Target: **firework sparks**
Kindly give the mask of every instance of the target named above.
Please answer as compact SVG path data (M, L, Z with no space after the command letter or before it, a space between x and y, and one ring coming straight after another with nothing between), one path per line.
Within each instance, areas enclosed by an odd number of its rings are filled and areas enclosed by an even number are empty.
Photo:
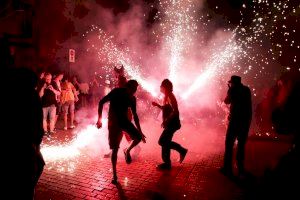
M288 1L271 2L266 0L255 0L252 8L242 5L240 25L232 31L232 37L227 41L223 42L223 47L212 49L208 60L203 64L192 72L199 75L192 82L191 86L179 92L182 98L186 99L195 93L195 91L201 89L210 80L230 74L238 72L244 74L251 74L255 79L261 76L269 75L266 71L266 67L283 55L285 46L292 48L297 52L300 48L300 44L295 41L297 34L296 28L291 30L287 22L292 17L298 15L300 5L295 6ZM195 15L196 10L192 0L164 0L159 3L163 15L160 19L160 30L153 30L153 32L158 39L163 41L163 49L169 53L166 59L168 63L169 77L176 85L179 79L188 80L190 78L179 76L179 71L187 62L185 55L191 53L191 47L196 41L194 36L199 37L198 31L200 23L196 20ZM84 37L94 33L97 34L97 40L87 39L90 45L88 51L96 51L100 62L108 64L102 68L109 74L113 68L108 66L112 65L116 66L123 65L128 75L138 81L144 89L154 96L158 96L155 85L146 79L150 74L143 74L140 69L140 65L135 62L131 59L131 55L132 51L122 45L117 44L113 36L106 34L102 29L93 24L92 28L83 35ZM64 159L76 158L81 155L81 149L88 145L100 132L93 126L88 126L78 133L78 137L73 140L69 144L57 146L51 145L42 147L42 153L47 161L58 161ZM247 9L251 9L254 16L250 25L243 25ZM205 13L205 16L200 16L201 24L204 29L209 26L210 20L205 17L210 15ZM256 47L266 48L267 45L268 51L259 52ZM295 64L299 59L294 55L292 60ZM70 163L70 170L74 169L74 164ZM284 66L284 69L291 70L290 66ZM277 38L283 38L282 42L278 42ZM256 90L253 86L254 96ZM204 41L198 41L201 45ZM166 77L163 73L160 77ZM124 182L128 182L127 177Z
M223 71L225 66L229 63L234 62L235 59L239 54L242 50L240 46L230 40L229 41L227 46L219 52L217 50L212 56L208 63L204 72L200 74L196 80L188 90L184 93L182 97L183 99L187 99L195 90L201 87L207 83L207 81L213 77L218 73L219 75Z
M184 61L183 57L183 53L188 51L190 46L193 42L191 36L196 35L197 26L195 22L195 18L193 16L195 13L195 8L193 2L190 0L181 0L177 1L169 0L160 1L160 6L163 11L164 9L165 16L160 25L162 28L163 35L165 35L165 48L170 52L169 65L169 77L175 84L177 81L177 69L181 66L183 61Z
M88 126L78 132L74 132L76 136L72 141L67 144L63 145L42 145L41 151L44 157L47 162L54 162L58 161L59 162L63 160L73 159L81 155L81 149L82 149L88 145L99 135L99 131L96 127L95 125L88 125ZM103 126L107 126L107 119L102 119Z
M137 80L145 90L149 92L152 96L156 97L158 95L153 85L145 80L142 76L139 70L140 66L132 64L132 62L129 58L128 53L129 55L129 49L125 47L125 50L121 50L113 41L113 37L111 35L110 37L101 29L94 25L93 25L91 30L90 31L90 32L97 31L98 33L98 39L101 45L95 45L93 42L91 45L92 48L98 52L98 58L103 61L108 63L114 65L114 66L123 65L125 69L129 76ZM111 69L106 69L108 72L112 69L110 68ZM85 33L88 34L89 32Z

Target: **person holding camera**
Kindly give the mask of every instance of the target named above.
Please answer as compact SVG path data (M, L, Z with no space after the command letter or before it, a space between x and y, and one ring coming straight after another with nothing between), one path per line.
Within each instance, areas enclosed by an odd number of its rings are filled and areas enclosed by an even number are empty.
M57 103L56 99L56 95L60 95L60 91L52 85L52 76L50 73L46 73L44 77L44 83L38 91L42 101L43 115L43 128L45 133L47 134L47 133L51 134L54 133L55 124L56 108L56 103ZM49 115L49 133L48 131L48 125L47 120Z
M236 157L239 176L245 175L244 159L245 155L245 147L252 118L252 107L251 92L249 88L241 83L241 77L233 75L228 83L228 91L224 103L230 105L230 110L228 118L228 123L226 137L225 142L225 146L224 165L221 171L225 176L233 177L232 160L234 143L237 138L238 143L237 146L237 153Z

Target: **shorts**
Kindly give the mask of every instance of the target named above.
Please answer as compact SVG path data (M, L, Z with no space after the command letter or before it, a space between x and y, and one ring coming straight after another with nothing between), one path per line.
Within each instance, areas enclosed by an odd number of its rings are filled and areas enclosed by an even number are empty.
M141 141L142 137L142 136L137 128L129 121L126 122L121 124L121 125L117 123L111 122L108 123L108 130L109 132L108 137L110 149L118 149L123 135L122 131L125 131L129 136L132 140L136 140Z
M49 120L51 121L55 119L56 111L56 106L54 105L52 105L48 107L44 107L42 108L43 112L43 119L46 120L48 119L48 115L49 116Z
M67 101L63 104L62 105L62 111L64 115L67 115L69 110L70 113L74 113L75 108L75 104L74 101Z

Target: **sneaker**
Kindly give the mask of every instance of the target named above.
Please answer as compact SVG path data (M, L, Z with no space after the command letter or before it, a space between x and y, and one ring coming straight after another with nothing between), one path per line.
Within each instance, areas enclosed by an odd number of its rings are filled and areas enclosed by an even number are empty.
M75 128L75 125L72 125L68 128L73 129Z
M64 130L68 130L68 128L66 127L64 127Z
M188 149L184 149L180 154L180 158L179 163L182 163L188 151Z
M131 156L129 152L127 152L127 149L124 149L124 153L125 159L127 164L130 164L132 161Z
M157 167L157 169L162 170L170 170L171 168L171 164L165 163L161 163L163 164L159 164Z

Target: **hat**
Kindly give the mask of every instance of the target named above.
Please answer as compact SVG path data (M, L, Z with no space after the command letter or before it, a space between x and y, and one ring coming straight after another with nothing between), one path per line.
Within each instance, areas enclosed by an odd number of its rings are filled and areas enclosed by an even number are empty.
M227 82L231 83L238 84L242 83L241 82L241 77L239 76L234 75L232 77L231 75L231 79Z

